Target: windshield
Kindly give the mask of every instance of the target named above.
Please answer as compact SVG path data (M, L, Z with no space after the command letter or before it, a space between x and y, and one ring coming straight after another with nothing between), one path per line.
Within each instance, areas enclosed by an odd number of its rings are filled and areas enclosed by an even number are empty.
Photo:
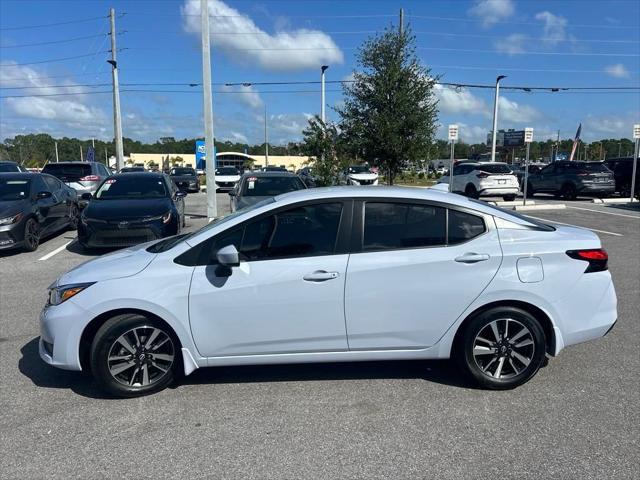
M275 202L275 198L268 198L257 203L241 209L224 217L214 220L203 227L189 234L184 234L168 238L154 244L147 248L147 251L151 253L160 253L169 250L183 241L186 241L204 232L227 222L239 216L256 209Z
M192 168L174 168L170 170L170 175L195 175L195 170Z
M21 179L0 179L0 201L6 201L21 200L29 197L31 180Z
M288 176L266 176L262 177L248 177L244 183L241 196L264 196L273 197L285 193L297 190L305 189L305 185L298 177Z
M238 170L234 167L222 167L216 169L215 172L216 175L230 176L234 176L239 175L239 174Z
M61 179L77 179L91 175L91 166L86 164L53 164L49 163L43 168L42 173L46 173L57 177Z
M14 164L6 163L2 163L4 164L0 164L0 172L19 172L20 170L18 166Z
M370 171L369 167L363 166L350 166L348 170L350 174L351 173L370 173Z
M499 174L508 174L512 173L511 168L507 164L499 163L495 163L493 164L483 164L478 166L477 169L488 173Z
M95 198L102 200L117 199L138 199L161 198L167 197L167 193L164 181L156 176L149 174L144 175L126 176L119 176L116 178L109 178L102 184L96 193Z

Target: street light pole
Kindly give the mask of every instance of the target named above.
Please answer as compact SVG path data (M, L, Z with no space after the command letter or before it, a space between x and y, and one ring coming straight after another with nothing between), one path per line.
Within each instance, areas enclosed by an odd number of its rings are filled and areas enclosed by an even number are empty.
M215 176L215 154L211 80L210 34L209 27L208 0L201 0L201 31L203 81L203 108L205 132L206 177L207 191L207 214L209 221L213 220L217 215L216 191Z
M497 131L498 104L499 96L499 85L501 80L507 76L501 75L497 77L496 82L494 102L493 125L492 136L492 140L491 161L495 162L496 149Z
M266 168L269 164L268 137L267 116L267 110L266 105L265 103L264 112L264 131L265 153L265 166Z
M330 67L326 65L321 66L321 119L324 125L325 121L325 71Z

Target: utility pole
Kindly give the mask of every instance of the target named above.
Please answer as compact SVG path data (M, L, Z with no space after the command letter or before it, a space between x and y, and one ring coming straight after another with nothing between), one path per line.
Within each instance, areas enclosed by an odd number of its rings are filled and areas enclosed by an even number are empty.
M404 12L403 8L400 8L399 21L399 35L402 36L404 32Z
M58 150L58 145L56 140L55 145L55 153L56 163L60 162L59 161Z
M323 125L325 122L325 71L330 67L324 64L321 68L321 118Z
M499 82L503 79L507 77L503 75L497 76L496 82L494 102L493 127L492 136L492 140L491 161L495 162L496 149L497 131L498 110L499 90Z
M83 161L83 152L82 145L80 145L80 160Z
M215 178L215 157L214 134L212 101L211 76L210 39L209 25L208 4L208 0L201 0L201 30L203 81L203 106L205 133L206 174L207 194L207 214L210 221L217 217L216 189Z
M107 168L109 168L108 159L107 150L106 146L104 150L105 154L105 166L106 164Z
M268 150L269 145L268 142L268 138L267 117L267 112L266 105L265 103L264 112L264 131L265 153L265 167L269 165Z
M96 139L92 138L92 147L95 151L95 140Z
M635 145L633 163L631 180L630 193L630 202L634 202L635 200L636 181L637 167L638 158L640 155L640 124L635 124L633 127L633 137L635 141Z
M116 166L118 173L123 167L124 156L123 149L122 130L118 74L117 63L116 34L115 21L115 9L110 8L110 16L111 56L111 60L108 61L112 67L113 97L114 119L114 131L116 162Z

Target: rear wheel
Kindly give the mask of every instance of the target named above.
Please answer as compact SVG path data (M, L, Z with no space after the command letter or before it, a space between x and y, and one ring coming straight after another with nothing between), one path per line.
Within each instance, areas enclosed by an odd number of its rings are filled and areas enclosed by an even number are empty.
M38 249L40 238L40 230L39 226L37 222L34 218L30 218L25 222L24 239L24 249L27 251L34 251Z
M110 319L102 325L94 337L91 348L91 368L94 376L102 388L114 395L121 397L134 397L157 392L167 387L174 380L179 362L179 345L176 337L168 328L157 321L137 314L123 314Z
M466 186L465 191L465 196L469 197L470 198L477 199L479 196L477 191L474 185L470 184Z
M69 217L69 222L68 229L71 230L77 230L78 226L79 215L79 211L77 206L76 204L72 204L70 208Z
M575 200L577 197L577 192L576 187L572 184L566 184L562 186L561 193L562 198L569 200Z
M514 201L516 197L516 195L504 195L503 198L504 201Z
M491 389L510 389L525 383L537 373L545 358L546 345L544 332L538 321L526 311L513 307L498 307L486 311L478 315L467 325L458 348L457 357L462 368L481 386Z
M527 197L532 199L535 193L535 192L531 183L532 182L528 182L527 185Z

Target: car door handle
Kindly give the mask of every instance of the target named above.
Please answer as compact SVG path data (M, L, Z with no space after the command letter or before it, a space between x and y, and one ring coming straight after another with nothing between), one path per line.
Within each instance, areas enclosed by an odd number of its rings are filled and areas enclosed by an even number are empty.
M337 278L339 277L339 272L329 272L322 270L318 270L311 273L307 274L302 278L306 281L315 282L321 282Z
M479 262L489 260L490 256L488 254L466 253L461 256L455 258L455 262L464 263L470 264Z

